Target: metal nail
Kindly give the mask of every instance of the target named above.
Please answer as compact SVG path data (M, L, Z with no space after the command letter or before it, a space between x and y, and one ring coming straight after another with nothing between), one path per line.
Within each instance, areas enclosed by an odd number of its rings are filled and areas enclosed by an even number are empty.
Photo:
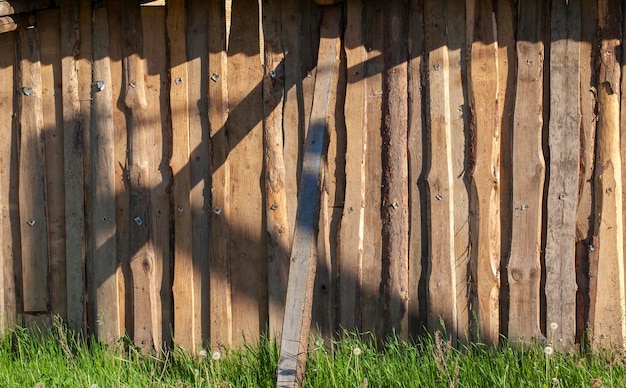
M176 85L178 85L182 84L183 81L181 77L177 77L174 81Z
M221 76L219 76L221 75L215 72L213 72L211 76L211 80L215 82L218 82Z
M98 91L103 91L105 89L105 85L104 81L98 80L100 81L96 81L95 85L95 89Z
M183 206L179 206L177 209L179 213L182 213L184 209Z
M271 78L275 78L276 76L276 72L274 71L270 71L269 75L270 75Z
M439 201L443 199L441 198L443 198L441 194L436 194L435 197L436 200Z
M29 219L27 222L28 225L31 226L31 227L35 225L36 221L33 219Z
M107 221L107 217L106 216L102 216L104 217L101 217L101 221L106 222Z
M142 226L143 224L143 220L139 216L134 218L135 223L139 226Z
M522 211L526 211L529 207L530 206L526 204L522 204L520 207L521 212Z
M133 80L132 79L129 83L129 86L132 88L136 88L136 86L137 86L135 81Z
M29 96L33 93L33 89L30 87L23 87L22 90L23 94L27 96Z
M219 207L215 207L213 210L213 211L216 215L220 215L222 211Z
M396 209L400 206L398 204L395 200L390 206L395 210Z
M278 208L277 203L276 205L275 203L271 205L270 209L272 210L276 210Z
M440 64L435 64L433 67L436 72L439 72L441 68Z

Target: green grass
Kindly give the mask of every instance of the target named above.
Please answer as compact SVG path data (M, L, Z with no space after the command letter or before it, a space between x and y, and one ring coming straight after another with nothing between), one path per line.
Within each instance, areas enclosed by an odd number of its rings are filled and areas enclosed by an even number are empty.
M439 336L424 338L411 343L392 338L380 347L361 341L357 335L346 333L328 349L320 339L312 341L305 376L307 387L626 387L626 359L623 354L576 355L556 352L548 357L538 344L522 351L505 345L498 350L479 344L456 349ZM57 323L47 335L35 334L25 329L14 329L0 338L0 387L7 387L272 387L274 383L274 368L278 359L278 348L272 340L264 339L257 343L235 350L224 349L216 361L210 353L191 355L178 349L163 353L158 357L143 354L126 341L113 348L108 348L102 344L70 333Z

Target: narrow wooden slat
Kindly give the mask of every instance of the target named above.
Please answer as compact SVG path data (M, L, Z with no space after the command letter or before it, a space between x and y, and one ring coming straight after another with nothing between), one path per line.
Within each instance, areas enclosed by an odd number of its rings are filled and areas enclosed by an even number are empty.
M48 248L44 150L43 135L43 118L41 74L39 31L37 28L19 30L19 60L18 111L20 127L19 187L20 227L21 234L22 254L23 298L24 312L47 312L49 303L48 284Z
M188 104L188 86L186 46L185 42L186 20L186 13L184 1L180 0L167 2L167 28L170 51L170 104L172 128L172 153L171 166L174 179L172 191L174 210L174 271L173 286L174 310L174 323L173 328L174 340L177 345L191 351L197 342L195 326L199 324L194 314L195 297L193 283L192 230L192 223L189 194L191 189L189 165L189 127Z
M475 302L477 339L491 345L497 345L499 340L500 242L500 185L499 181L500 159L500 143L498 94L499 90L497 47L494 9L491 2L478 0L467 2L467 12L468 44L471 48L471 54L468 85L470 102L472 137L474 144L469 146L474 149L474 167L470 174L472 189L471 199L474 216L471 220L473 236L472 263L472 278L475 282Z
M15 179L10 178L16 174L16 146L17 138L13 121L14 97L14 73L16 65L14 34L0 35L0 52L5 53L0 59L0 132L6 134L4 140L0 144L0 202L0 334L4 334L4 329L13 326L17 320L15 279L14 268L15 257L14 252L16 237L19 237L19 231L15 231L11 221L16 209L12 205L15 198Z
M316 224L318 226L320 190L320 169L323 155L327 115L330 108L328 104L332 81L334 76L333 71L339 56L340 42L338 38L340 33L341 8L337 7L325 8L321 28L321 37L314 103L311 119L311 125L308 131L303 164L303 178L300 185L298 200L298 207L290 263L289 278L280 353L276 376L276 387L294 387L302 381L310 326L312 289L315 272L315 255Z
M211 343L216 350L219 345L230 345L232 341L232 311L230 257L230 236L227 222L230 218L230 163L228 159L229 146L226 134L226 123L228 115L228 84L226 42L226 12L223 1L218 0L210 0L208 14L208 26L209 70L212 79L209 83L209 119L211 132L212 152L212 174L211 187L213 208L211 212L211 264L210 277L210 333Z
M263 200L259 182L262 177L263 151L263 134L262 69L260 62L258 33L259 26L258 1L250 1L233 2L231 33L228 50L228 75L238 75L235 79L229 77L228 94L229 112L228 135L229 142L230 194L229 225L231 242L230 249L233 332L233 344L241 344L244 337L255 338L264 330L267 319L267 267L265 234L263 223Z
M408 339L408 248L409 226L408 174L408 150L407 146L408 130L407 31L406 27L408 8L407 2L403 0L395 0L386 4L384 11L384 53L385 69L383 75L383 121L382 138L383 142L382 153L383 174L382 187L383 205L382 209L383 219L383 261L384 273L385 331L389 333L393 332Z
M548 326L555 322L558 326L556 330L548 329L548 338L552 337L556 346L569 350L573 349L576 330L576 274L575 267L576 213L578 189L580 141L580 100L579 43L581 35L581 5L579 1L572 1L568 4L553 3L551 17L550 76L550 121L549 125L550 175L547 203L547 222L545 255L546 277L545 293L546 297L546 319Z
M263 26L265 58L265 72L263 80L264 128L263 134L264 141L265 181L266 209L265 209L267 237L269 320L269 334L279 340L283 322L284 312L284 304L287 286L287 280L289 265L289 248L291 237L288 221L285 164L283 153L284 144L283 137L283 108L285 88L284 81L284 55L282 40L281 1L268 1L263 3Z
M83 140L83 128L80 118L79 90L77 64L77 57L79 46L79 3L71 0L63 0L60 5L61 19L61 49L63 121L64 174L65 184L65 250L67 290L67 323L71 329L80 330L85 328L85 310L84 289L85 285L84 268L84 254L85 244L84 225Z
M540 4L532 1L522 2L519 7L517 43L518 65L513 135L513 214L511 252L508 267L508 277L510 289L509 326L509 337L512 342L528 345L533 337L538 338L541 334L539 323L540 293L539 287L541 274L540 261L540 253L542 218L542 202L545 167L542 150L542 141L543 71L544 46L541 38L543 9Z
M99 339L108 344L114 344L121 334L120 317L118 305L119 293L117 278L117 269L118 265L115 234L116 230L115 186L113 102L112 94L111 73L109 54L109 40L108 17L106 9L101 8L94 11L93 45L94 62L93 67L93 76L94 80L90 148L91 185L93 190L91 203L93 207L91 220L93 241L93 268L92 279L95 289L95 310L98 326L94 329Z
M452 158L450 87L450 75L448 50L445 38L445 25L436 22L443 17L442 5L435 1L426 1L425 6L425 33L426 49L429 53L428 63L430 112L427 117L430 134L429 155L430 164L427 177L430 217L428 225L430 250L429 255L430 266L428 284L428 326L430 331L444 330L456 340L457 318L456 262L454 232L454 182Z
M594 249L590 256L590 329L592 333L592 344L595 349L610 348L624 348L626 344L626 304L624 270L623 216L622 177L620 147L620 53L619 49L622 23L618 3L603 0L598 3L599 26L601 43L599 52L598 99L598 116L596 141L595 188L595 220L593 240Z
M165 92L167 75L166 51L162 49L167 46L164 26L166 25L164 8L150 7L141 7L144 46L143 57L151 59L147 61L146 90L147 113L146 118L152 129L147 133L147 139L150 168L151 226L151 233L154 243L154 269L151 281L151 301L152 340L158 350L170 343L170 327L172 312L171 284L170 273L171 268L170 245L170 195L171 177L169 168L171 151L171 137L167 114L168 105Z
M2 0L0 3L0 16L10 15L24 12L35 11L45 9L50 7L50 1L42 0L34 0L26 1L12 0L8 1L6 0Z

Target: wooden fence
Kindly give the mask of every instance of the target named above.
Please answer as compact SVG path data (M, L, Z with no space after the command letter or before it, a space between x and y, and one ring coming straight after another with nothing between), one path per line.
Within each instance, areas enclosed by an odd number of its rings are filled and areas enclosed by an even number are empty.
M324 8L309 1L234 1L168 0L166 6L141 7L138 1L60 0L57 8L12 15L6 9L0 39L0 260L0 317L2 326L44 324L57 314L75 329L84 329L111 343L126 331L140 347L151 348L174 341L185 347L235 345L281 329L304 140L309 125L316 74L333 71L331 103L335 110L327 119L328 140L322 184L312 327L328 339L341 327L382 336L394 331L404 337L442 328L454 339L497 343L501 333L518 342L549 335L570 350L587 332L597 346L624 346L626 339L626 291L624 263L626 147L621 146L626 118L621 92L626 86L621 45L625 19L620 1L447 0L345 0L341 37L327 36L318 28ZM316 68L319 42L340 39L342 50L334 69ZM559 323L554 333L545 324Z

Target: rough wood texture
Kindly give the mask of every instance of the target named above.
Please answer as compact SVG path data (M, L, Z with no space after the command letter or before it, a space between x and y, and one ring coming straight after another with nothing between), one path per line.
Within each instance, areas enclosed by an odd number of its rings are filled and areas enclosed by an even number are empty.
M285 165L283 153L284 144L283 137L283 108L285 88L284 57L281 29L281 1L264 1L263 8L263 31L265 42L265 71L263 79L264 125L265 199L265 210L267 238L269 325L269 334L279 339L282 328L289 262L289 248L291 236L288 220L287 197L285 182Z
M532 338L538 338L541 334L539 322L540 292L540 255L542 216L542 202L545 167L542 149L543 108L543 43L541 39L543 8L533 0L520 3L517 42L518 65L513 137L513 212L511 254L508 265L508 276L510 291L509 323L508 327L510 340L515 343L529 344Z
M491 2L476 0L467 3L467 12L468 42L471 54L468 85L469 89L471 126L474 155L474 167L470 172L472 209L471 230L473 237L471 261L475 303L477 339L491 345L497 345L499 340L500 260L500 134L498 96L499 89L497 48L495 21Z
M48 287L48 244L45 175L45 163L43 135L42 87L40 55L39 30L35 28L19 30L19 71L18 78L21 82L18 86L18 104L20 143L19 164L19 193L20 227L22 251L22 271L24 312L40 313L48 311L49 300Z
M620 138L620 57L621 17L619 4L608 1L599 1L598 8L601 43L599 53L598 96L598 116L596 141L595 192L595 220L593 240L594 249L590 256L590 308L589 323L592 336L592 344L594 348L623 348L626 344L626 306L624 273L623 210L621 157L619 148Z
M547 221L545 257L546 277L545 293L546 297L546 318L547 324L557 323L557 329L548 331L548 336L552 338L556 346L569 350L573 349L576 330L576 282L575 259L576 225L576 209L578 201L578 187L580 148L580 98L579 45L581 30L581 3L573 0L569 4L553 3L551 17L551 31L552 43L550 47L550 120L549 124L550 178L547 202Z
M430 216L428 225L430 249L429 256L428 301L429 315L428 326L430 331L442 330L456 339L457 331L457 318L456 261L454 231L454 193L452 153L450 90L450 75L448 50L446 42L445 25L435 22L443 16L442 5L435 1L430 0L425 3L425 30L426 49L429 53L428 64L429 99L428 126L430 133L429 155L430 164L427 176Z
M210 280L211 284L210 299L211 304L210 317L210 334L212 346L216 349L221 345L231 345L233 336L232 329L232 307L230 261L230 236L228 226L230 215L230 164L227 158L229 150L226 124L228 115L228 84L226 42L226 14L223 1L211 0L209 4L208 15L208 24L209 72L212 79L209 83L209 120L211 132L212 160L212 176L211 185L212 195L211 228L211 244Z
M41 10L50 7L50 1L46 0L31 0L27 1L11 0L10 1L2 0L0 3L0 16L3 16L32 11Z
M280 354L276 375L276 386L281 387L295 387L302 383L311 318L312 291L316 265L315 248L319 213L321 169L326 131L326 119L331 108L328 104L336 62L339 58L341 9L337 7L325 9L321 26L321 36L314 102L311 118L311 124L308 131L303 163L303 178L299 187L298 206L290 263L290 267Z
M93 45L94 59L93 70L94 86L92 94L92 118L90 140L91 147L90 151L91 183L93 194L91 201L93 208L91 222L92 227L93 263L90 279L96 286L94 293L94 308L98 316L97 326L94 330L100 340L108 344L114 344L121 334L117 269L118 265L115 234L116 230L115 182L113 107L111 73L109 54L109 40L108 17L106 9L102 8L95 11L97 17L93 31Z

